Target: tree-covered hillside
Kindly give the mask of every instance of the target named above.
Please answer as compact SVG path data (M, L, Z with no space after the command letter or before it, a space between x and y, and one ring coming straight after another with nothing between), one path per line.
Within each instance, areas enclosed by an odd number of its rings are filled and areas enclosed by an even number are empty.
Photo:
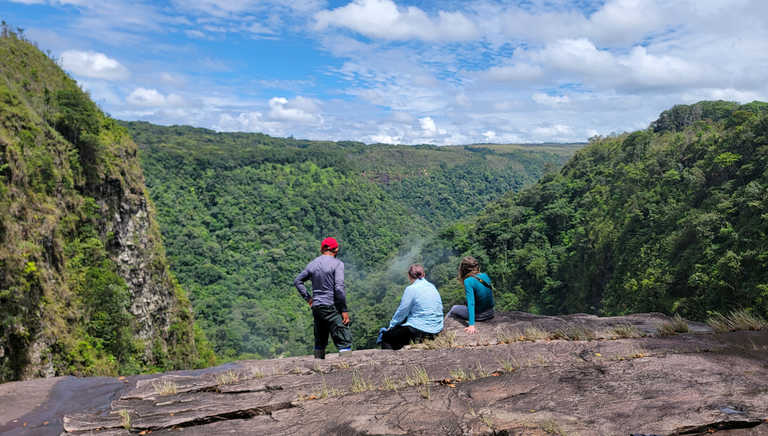
M182 126L164 127L138 122L125 124L140 147L142 163L174 272L191 292L195 312L220 356L228 359L245 356L267 357L310 352L312 341L311 313L292 285L293 279L318 252L320 239L331 234L339 239L342 246L340 258L345 262L355 346L372 347L377 331L393 314L404 286L406 263L418 257L418 248L445 220L481 210L484 203L501 195L504 191L532 182L548 169L562 165L575 146L543 150L507 147L497 150L460 148L372 146L350 142L323 142L276 138L260 134L222 133Z
M477 213L491 201L510 191L517 191L523 186L537 180L545 173L557 170L582 144L559 144L550 146L488 145L439 147L433 146L370 146L349 154L349 158L364 176L379 183L394 199L409 206L414 212L428 220L429 224L434 228Z
M170 272L145 188L135 145L124 128L102 113L81 89L53 61L3 25L0 44L0 308L0 381L67 374L86 375L112 375L159 369L186 368L210 363L212 356L199 331L196 335L188 299Z
M768 104L756 102L744 105L719 101L677 106L663 113L648 129L618 136L597 139L580 151L558 174L547 175L540 182L493 204L477 217L444 230L442 241L430 244L427 257L433 261L438 283L453 287L450 267L460 253L471 253L481 258L498 285L501 307L548 314L582 312L609 314L655 311L678 314L695 319L705 318L710 311L750 310L764 316L768 313Z

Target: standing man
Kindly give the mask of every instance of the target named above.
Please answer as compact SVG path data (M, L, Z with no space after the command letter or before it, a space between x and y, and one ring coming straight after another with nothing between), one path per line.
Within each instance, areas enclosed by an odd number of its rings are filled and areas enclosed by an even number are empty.
M329 333L340 353L351 351L352 341L349 325L350 322L347 309L344 281L344 264L336 258L339 248L338 242L333 237L328 237L321 242L321 255L311 261L295 279L294 284L303 298L308 302L313 313L315 342L314 349L314 358L324 359ZM304 284L307 279L312 281L312 295L309 294Z

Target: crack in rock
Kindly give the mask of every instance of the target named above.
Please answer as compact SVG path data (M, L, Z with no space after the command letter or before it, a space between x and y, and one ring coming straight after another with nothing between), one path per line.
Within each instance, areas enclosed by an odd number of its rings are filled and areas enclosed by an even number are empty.
M753 419L749 420L729 421L722 421L696 426L688 426L680 428L670 434L670 436L683 435L694 435L706 433L712 433L723 430L746 429L753 428L762 424L767 421L763 419Z

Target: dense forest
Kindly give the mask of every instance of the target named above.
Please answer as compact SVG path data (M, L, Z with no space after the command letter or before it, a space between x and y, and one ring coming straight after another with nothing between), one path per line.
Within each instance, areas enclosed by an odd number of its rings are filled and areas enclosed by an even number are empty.
M103 113L55 62L3 24L0 40L0 308L0 381L65 374L103 375L210 365L213 357L201 331L195 331L189 301L169 270L136 155L137 148L125 129Z
M142 163L174 273L190 292L197 318L222 359L274 356L309 353L312 341L311 313L291 283L307 262L319 254L319 241L330 234L338 238L342 247L340 257L345 263L355 347L372 347L377 331L393 314L405 285L407 263L419 257L419 247L444 223L478 212L489 202L560 167L579 145L543 146L478 146L458 147L366 145L352 142L322 142L269 137L261 134L223 133L183 126L163 127L141 122L124 123L140 147Z
M425 248L425 257L433 269L438 285L451 283L450 267L461 253L471 253L482 259L501 292L497 302L502 308L549 314L587 312L607 315L657 311L702 320L715 311L722 313L742 309L764 317L768 312L768 104L757 102L744 105L715 101L673 107L643 131L596 139L576 154L560 172L546 175L540 182L491 204L478 216L450 226Z

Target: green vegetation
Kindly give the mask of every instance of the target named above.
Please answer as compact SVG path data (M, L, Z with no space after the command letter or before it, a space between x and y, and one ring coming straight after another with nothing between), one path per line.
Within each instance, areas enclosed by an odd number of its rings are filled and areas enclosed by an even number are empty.
M604 138L596 138L576 155L558 174L548 174L538 183L491 204L479 216L452 225L440 233L442 237L427 244L424 257L441 292L459 289L454 277L458 256L471 253L479 258L500 291L496 299L499 310L513 309L548 314L587 312L607 315L657 311L703 321L711 311L727 312L742 309L763 317L768 313L768 135L768 104L756 102L744 105L725 102L704 102L689 106L678 106L664 113L648 130Z
M124 123L141 148L140 156L173 271L190 294L197 319L215 347L217 355L224 360L249 357L263 358L310 353L313 339L311 312L293 287L293 279L318 252L320 239L332 234L342 245L340 257L346 264L348 299L356 348L373 347L378 329L387 324L407 283L405 271L409 262L418 260L418 248L444 222L479 211L488 202L564 163L576 146L553 147L541 152L537 146L497 146L495 150L483 147L369 146L360 143L307 141L244 133L217 133L209 130L182 126L163 127L141 122Z
M685 333L689 332L689 325L679 314L675 314L671 321L663 323L658 326L658 336L667 336L674 335L678 333Z
M144 279L161 295L168 293L167 308L151 315L167 317L170 328L138 333L147 327L131 310L133 289L117 256L124 252L115 215L127 220L148 206L135 146L123 128L103 114L81 89L54 62L27 41L4 27L0 39L0 308L0 381L45 375L115 375L149 370L179 368L207 364L213 358L201 331L194 331L189 303L169 272L156 225L148 218L146 234L134 234L147 240L130 253L148 264Z
M348 156L361 171L364 176L379 183L398 202L406 205L429 222L433 229L479 212L491 201L510 191L517 191L523 186L537 180L545 173L555 171L583 144L563 144L558 146L518 145L482 145L451 147L421 146L371 146Z
M727 316L717 312L713 312L711 316L707 319L707 324L716 332L724 332L742 330L760 330L768 328L768 323L760 316L743 309L730 312Z

